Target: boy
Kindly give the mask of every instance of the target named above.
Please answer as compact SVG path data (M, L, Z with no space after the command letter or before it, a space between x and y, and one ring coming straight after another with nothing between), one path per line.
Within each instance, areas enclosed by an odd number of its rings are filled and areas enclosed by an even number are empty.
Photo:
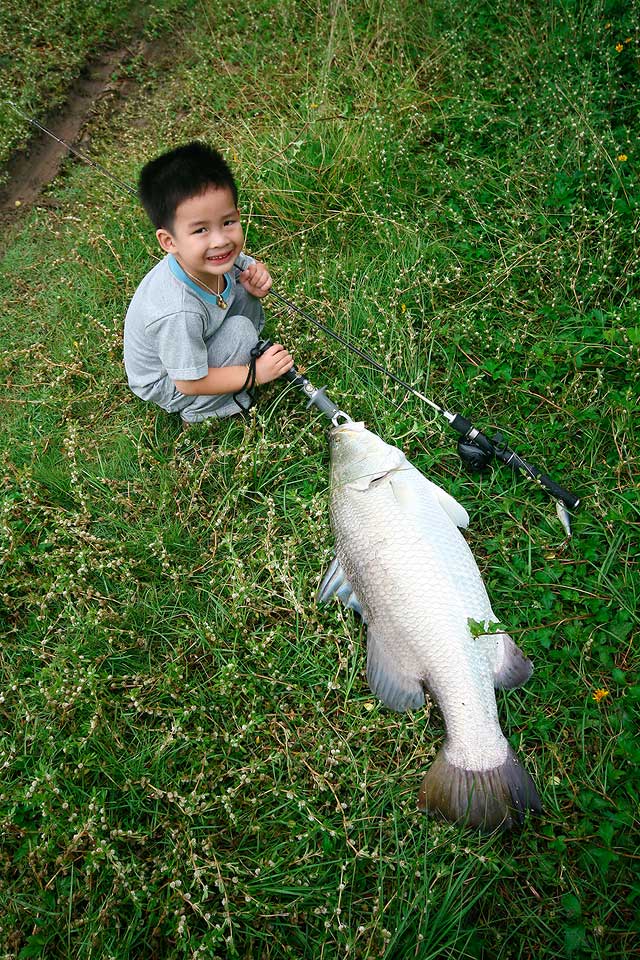
M124 357L129 386L136 395L170 412L178 412L186 424L237 414L252 403L246 389L279 378L294 365L287 349L276 343L252 364L251 351L265 322L261 301L273 283L265 266L242 253L244 239L237 206L237 189L232 173L220 154L201 142L193 142L162 155L142 168L138 186L139 197L155 228L160 246L168 255L143 278L133 297L125 318Z

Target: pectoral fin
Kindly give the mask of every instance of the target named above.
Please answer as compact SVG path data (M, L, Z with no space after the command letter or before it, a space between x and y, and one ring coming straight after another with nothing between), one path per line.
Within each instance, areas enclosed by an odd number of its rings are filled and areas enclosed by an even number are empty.
M459 528L467 528L469 523L469 516L464 507L447 492L440 487L430 481L427 481L430 485L440 505L455 525Z
M494 684L495 688L510 689L521 686L529 679L533 672L533 664L523 653L508 634L503 633L481 635L477 638L493 670Z
M368 629L367 664L367 679L372 692L390 708L397 711L416 709L423 705L425 701L423 685L420 678L411 673L399 657L391 655L388 650L376 637L375 632Z
M330 599L335 593L346 607L355 611L359 616L363 617L361 605L336 556L331 563L322 581L317 594L318 602L323 603Z
M413 469L399 470L389 475L393 491L399 506L407 516L419 521L419 518L424 517L424 524L429 524L431 514L423 510L423 502L426 497L435 500L454 525L459 528L466 528L469 523L469 517L467 511L453 497L440 487L430 481L417 470Z

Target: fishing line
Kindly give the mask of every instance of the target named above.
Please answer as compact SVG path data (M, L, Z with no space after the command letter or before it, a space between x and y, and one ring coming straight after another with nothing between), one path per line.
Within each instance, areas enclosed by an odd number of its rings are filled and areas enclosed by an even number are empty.
M421 400L440 414L447 416L447 411L442 407L422 394L409 384L384 367L371 356L351 342L350 340L304 311L291 301L275 291L269 290L270 295L287 306L326 334L333 338L376 369Z
M74 155L81 159L99 171L122 189L131 194L137 196L136 191L131 185L124 182L117 177L101 164L95 161L66 141L60 138L54 133L36 120L27 115L11 100L5 101L25 120L42 132L66 148Z
M327 325L321 322L303 310L286 297L271 289L269 293L271 297L279 301L309 322L344 346L387 377L428 405L438 413L452 420L453 416L442 407L418 391L412 386L390 371L351 341ZM11 107L25 120L60 144L68 149L72 154L100 172L123 190L137 198L137 191L133 186L120 179L102 165L55 134L45 126L27 115L12 100L7 100Z
M355 354L375 369L393 381L444 417L452 428L459 434L457 446L459 456L469 469L479 471L487 467L493 458L498 459L515 471L521 472L540 487L555 500L558 516L568 536L572 535L567 509L574 510L578 508L580 499L565 489L506 445L501 435L497 434L491 439L474 427L470 420L460 414L452 413L417 390L381 364L349 339L307 313L287 298L272 289L270 295ZM352 419L332 402L326 394L326 388L317 389L293 367L285 376L291 383L303 391L309 400L309 405L313 404L335 424ZM133 186L120 179L102 165L60 138L45 126L27 115L12 100L6 100L17 114L33 126L50 137L129 194L137 197L137 192ZM263 353L270 345L270 341L262 341L259 346Z

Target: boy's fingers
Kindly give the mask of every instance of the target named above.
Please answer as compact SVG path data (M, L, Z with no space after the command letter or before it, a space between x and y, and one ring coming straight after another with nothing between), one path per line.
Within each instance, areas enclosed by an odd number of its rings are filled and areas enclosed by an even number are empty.
M286 349L286 348L279 344L273 344L266 353L271 355L279 367L285 367L288 369L292 366L294 362L292 357Z
M260 289L269 288L272 283L272 279L269 273L266 269L258 267L258 264L251 264L240 276L240 280L249 283L253 286Z
M277 343L271 345L258 360L259 366L262 360L268 361L261 370L265 375L265 379L257 382L268 382L283 375L293 367L294 363L293 359L286 348Z

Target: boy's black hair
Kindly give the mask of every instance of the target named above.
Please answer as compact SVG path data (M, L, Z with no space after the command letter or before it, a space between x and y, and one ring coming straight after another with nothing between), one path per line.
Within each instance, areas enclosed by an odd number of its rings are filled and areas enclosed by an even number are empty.
M176 209L181 202L198 195L210 188L230 188L236 207L238 199L237 187L230 169L220 153L203 142L194 141L161 155L144 166L138 179L138 195L149 217L156 229L162 228L172 231Z

